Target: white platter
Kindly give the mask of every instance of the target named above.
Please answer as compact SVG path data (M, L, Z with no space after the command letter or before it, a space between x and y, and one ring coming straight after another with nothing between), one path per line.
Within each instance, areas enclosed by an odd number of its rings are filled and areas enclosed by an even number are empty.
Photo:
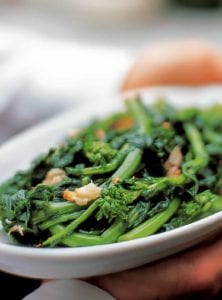
M13 244L6 234L0 228L0 269L7 272L23 276L35 278L77 278L120 271L148 263L180 251L192 246L218 233L222 227L222 211L207 218L171 231L131 241L107 245L103 245L90 247L72 248L41 249L20 246ZM0 148L0 183L12 175L18 169L24 168L28 166L31 159L48 149L48 147L59 143L67 134L73 128L77 128L82 125L87 124L89 120L96 116L100 117L122 108L121 97L117 97L114 101L111 99L93 102L87 106L78 108L57 117L19 135L8 142ZM201 88L168 88L148 89L141 91L142 97L147 104L157 97L164 97L177 106L185 106L189 105L200 106L205 106L215 102L222 102L222 87L218 86Z

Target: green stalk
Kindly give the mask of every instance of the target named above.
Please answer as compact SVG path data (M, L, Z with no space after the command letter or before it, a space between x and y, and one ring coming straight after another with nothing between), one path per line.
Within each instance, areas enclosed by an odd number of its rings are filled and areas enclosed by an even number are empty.
M169 186L178 186L182 185L186 183L186 178L183 174L181 175L180 175L176 177L167 177L167 182Z
M68 222L68 221L77 219L83 212L84 211L79 211L77 212L73 212L65 214L53 216L51 219L47 220L44 222L38 225L39 229L44 231L45 230L57 224Z
M129 99L125 101L126 108L127 108L129 112L133 117L136 121L139 126L139 130L137 130L141 133L147 133L149 132L152 125L152 123L151 118L148 117L146 113L145 108L140 98L139 97L134 99Z
M144 237L151 235L158 231L163 224L170 219L177 210L180 204L180 200L178 198L174 198L170 203L168 207L165 211L161 212L144 222L140 225L123 235L119 237L118 241L120 242L122 241L126 241Z
M44 221L48 220L49 217L56 215L62 215L62 214L75 212L81 210L82 208L74 203L66 202L47 202L39 200L35 200L35 206L40 210L35 211L35 212L32 216L32 222L33 224L37 224Z
M202 169L207 166L207 165L209 161L209 156L205 148L201 134L198 129L194 125L190 123L186 123L184 126L185 131L188 138L191 144L191 147L194 155L194 159L190 161L185 163L183 166L183 170L186 175L190 173L190 174L194 174Z
M185 184L186 182L186 178L184 175L180 175L176 177L156 177L139 180L137 179L131 179L131 185L132 183L131 189L135 190L139 190L141 193L145 193L143 194L150 197L149 198L154 196L168 187L172 187L181 186Z
M220 211L222 211L222 196L217 195L207 191L205 192L209 192L205 194L207 195L205 196L209 195L207 200L201 199L202 194L204 197L204 192L198 195L199 196L197 200L200 202L202 201L204 204L201 210L201 214L199 218L204 218Z
M46 241L44 241L42 245L45 246L54 246L60 242L61 240L62 239L69 235L73 231L81 224L90 217L97 207L97 204L95 200L88 208L88 209L84 211L82 215L77 219L72 222L61 231L48 238Z
M222 134L218 134L220 133L214 131L210 129L205 129L203 133L205 138L208 142L213 144L222 145Z
M196 172L197 173L206 167L209 161L209 156L205 148L201 134L197 128L196 127L196 126L190 123L185 123L184 127L187 137L190 142L192 151L194 155L194 159L189 161L185 163L184 164L182 168L184 175L188 178L189 178L195 182L195 188L194 193L197 193L198 189L198 184L196 176Z
M78 233L74 233L64 239L63 239L61 243L65 245L70 247L87 246L95 245L112 243L116 242L119 237L120 236L126 231L128 227L129 221L116 220L102 235L95 235ZM65 227L61 225L57 225L50 228L50 233L55 234L65 229ZM133 218L133 222L135 219L139 217L138 214L136 207L135 207L130 210L129 217Z
M142 153L141 149L137 148L136 148L128 154L123 163L118 169L112 176L112 178L119 178L119 180L124 180L122 179L128 178L134 174L137 169L139 164L140 164L142 157Z
M115 158L114 158L112 162L102 165L92 167L84 168L85 169L77 168L66 168L67 173L73 175L86 175L103 174L111 172L115 170L123 161L127 155L127 154L129 150L129 145L127 144L125 144L122 148L117 154Z
M190 123L186 123L184 126L185 131L188 138L191 144L192 149L195 157L201 157L202 159L202 165L205 166L207 165L209 158L207 153L205 149L205 144L204 146L203 140L201 134L197 128L196 127L196 126Z
M89 246L96 245L107 244L116 242L119 236L124 233L127 228L127 226L126 222L125 222L117 220L101 235L92 235L88 234L74 233L62 240L62 244L63 244L70 247ZM52 230L52 233L62 229L63 228L56 226L58 227L51 228L50 231Z

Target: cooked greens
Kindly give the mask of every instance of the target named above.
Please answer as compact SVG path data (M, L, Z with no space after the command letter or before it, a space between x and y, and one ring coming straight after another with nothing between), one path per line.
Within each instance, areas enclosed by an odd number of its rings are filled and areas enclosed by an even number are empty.
M0 186L0 217L5 231L18 241L29 246L43 247L66 246L71 247L97 245L131 240L174 229L203 218L222 210L222 106L217 104L205 109L201 109L193 107L179 110L164 101L158 101L152 105L146 107L139 97L125 100L125 110L100 120L95 121L68 138L61 144L35 159L28 170L19 171L11 178Z

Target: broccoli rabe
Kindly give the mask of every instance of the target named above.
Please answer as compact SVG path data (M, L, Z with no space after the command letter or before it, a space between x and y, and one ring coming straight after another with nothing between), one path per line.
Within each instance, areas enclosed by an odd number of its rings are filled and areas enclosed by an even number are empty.
M162 100L146 107L139 97L125 100L125 111L110 116L100 120L95 120L66 140L60 145L50 149L46 154L41 155L34 160L28 170L18 171L15 175L0 186L0 217L4 230L23 244L44 247L65 246L69 247L88 246L119 242L140 238L170 230L186 225L222 210L222 106L218 104L206 109L201 109L193 107L179 110Z

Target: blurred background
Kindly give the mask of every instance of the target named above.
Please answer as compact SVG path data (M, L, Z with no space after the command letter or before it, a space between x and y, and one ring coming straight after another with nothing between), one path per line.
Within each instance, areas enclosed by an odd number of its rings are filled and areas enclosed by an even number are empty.
M119 1L99 0L0 0L0 143L21 130L69 107L92 99L108 99L118 91L120 83L130 66L138 50L146 44L161 40L165 40L193 38L206 39L218 44L222 44L222 37L220 30L222 23L222 9L221 0L124 0Z
M135 58L137 51L145 45L156 41L180 39L203 39L208 40L218 45L222 45L222 1L216 0L122 0L116 1L100 0L0 0L0 143L17 133L70 107L79 105L84 102L89 104L91 100L105 101L118 92L121 81ZM0 274L0 280L2 288L10 279L13 287L13 297L9 296L10 292L7 287L7 294L9 299L15 299L15 293L19 299L37 286L40 282L16 278L5 274Z

